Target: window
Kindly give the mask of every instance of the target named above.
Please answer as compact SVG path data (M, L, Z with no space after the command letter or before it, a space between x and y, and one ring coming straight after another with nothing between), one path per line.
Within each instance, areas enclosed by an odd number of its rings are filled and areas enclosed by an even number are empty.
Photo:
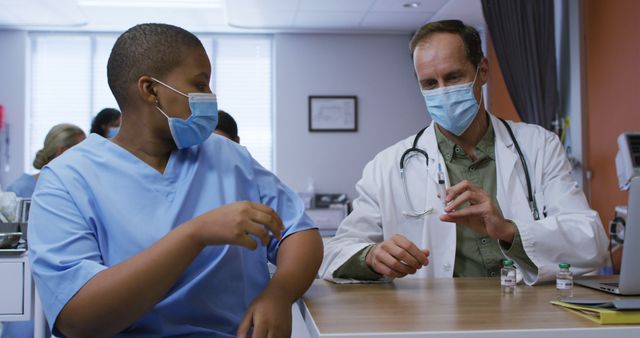
M66 122L75 124L88 130L91 120L91 116L89 112L91 87L91 38L84 36L48 36L44 38L37 38L32 41L31 111L26 124L28 133L27 160L26 168L33 170L32 164L37 151L42 148L46 134L53 125Z
M218 97L220 109L224 110L233 116L237 123L242 144L245 144L254 157L266 168L272 170L272 121L271 114L264 114L265 110L271 112L271 44L269 40L264 40L229 38L217 39L214 75L216 85L215 90Z
M101 110L106 107L115 108L119 108L108 86L106 69L107 67L107 63L111 50L118 36L110 35L99 35L93 37L93 49L94 53L92 63L92 67L90 71L92 75L92 81L91 110L90 108L91 119ZM90 129L90 123L86 128Z
M111 49L117 38L118 34L31 33L31 87L30 91L31 107L27 120L26 168L33 173L32 163L37 151L42 148L45 136L52 126L59 123L72 123L79 126L88 133L92 119L103 107L118 107L107 84L106 65ZM246 146L256 160L271 171L273 153L271 87L272 80L271 41L270 36L230 36L198 35L212 61L213 73L211 87L218 96L219 108L231 114L237 122L242 145Z

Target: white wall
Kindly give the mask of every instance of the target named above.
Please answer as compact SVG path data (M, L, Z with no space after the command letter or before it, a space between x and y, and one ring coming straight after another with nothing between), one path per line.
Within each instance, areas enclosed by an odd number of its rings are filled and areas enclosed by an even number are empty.
M4 105L5 128L0 131L0 185L4 188L24 172L25 127L26 107L27 102L26 95L28 77L27 73L28 53L28 42L27 33L23 31L0 31L0 105ZM9 128L10 147L6 148L7 124ZM9 167L6 162L7 154L9 158Z
M296 191L306 191L308 176L314 179L316 192L334 193L346 191L351 199L356 197L355 184L361 176L364 167L379 151L416 132L430 121L414 75L408 45L410 37L405 35L339 35L317 34L277 34L275 38L275 124L276 130L275 169L279 177ZM358 99L358 132L337 132L309 133L308 128L308 95L356 95Z

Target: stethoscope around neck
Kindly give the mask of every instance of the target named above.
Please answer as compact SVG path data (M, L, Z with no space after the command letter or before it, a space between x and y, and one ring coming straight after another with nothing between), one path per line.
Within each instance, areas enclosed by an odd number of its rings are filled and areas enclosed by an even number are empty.
M406 170L406 161L415 156L424 156L427 169L427 173L429 169L429 157L427 152L417 147L418 141L428 127L425 127L417 133L414 138L412 146L404 151L400 159L399 165L405 199L409 208L409 210L404 211L403 214L414 217L420 217L432 213L434 209L432 207L421 211L415 208L409 196L405 170ZM540 219L537 205L533 195L533 191L530 176L525 158L509 124L504 119L500 118L499 119L505 126L515 147L524 170L527 185L528 199L528 203L535 221Z
M406 159L407 160L415 156L424 156L426 164L427 172L429 167L429 157L427 152L417 147L417 143L424 132L427 128L426 126L415 135L413 142L412 147L405 150L400 159L399 165L405 199L410 210L402 212L406 215L414 217L420 217L424 215L429 214L433 212L433 208L429 208L423 211L417 211L412 202L409 196L406 177L405 168Z

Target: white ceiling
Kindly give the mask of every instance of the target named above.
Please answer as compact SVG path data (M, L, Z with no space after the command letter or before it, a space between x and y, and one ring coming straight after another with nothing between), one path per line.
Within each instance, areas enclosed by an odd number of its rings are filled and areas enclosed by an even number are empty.
M223 32L246 33L281 32L394 33L409 33L427 21L458 18L481 29L484 25L480 0L0 0L0 29L96 31L123 31L136 24L147 22L161 22L177 25L195 32ZM406 7L413 3L415 7Z

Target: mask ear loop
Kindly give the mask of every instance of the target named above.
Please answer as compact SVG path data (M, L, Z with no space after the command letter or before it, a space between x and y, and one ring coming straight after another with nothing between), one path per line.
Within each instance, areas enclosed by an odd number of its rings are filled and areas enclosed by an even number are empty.
M478 102L478 111L479 109L481 104L483 104L483 99L484 99L482 87L481 85L480 92L481 92L480 99ZM479 64L476 69L476 70L473 82L472 83L472 89L475 84L475 82L479 73Z
M151 77L152 80L157 82L168 88L177 93L185 97L189 98L189 96L187 94L183 93L180 91L159 80L153 77Z
M176 89L161 81L153 77L151 77L152 80L162 85L179 94L188 98L189 98L189 96ZM155 108L163 114L167 119L171 119L159 106L159 101L156 94L156 104Z
M155 104L156 102L155 108L159 111L168 119L170 119L170 118L159 106L160 103L157 97L156 98Z
M476 80L477 80L477 76L479 73L479 64L476 69L475 76L474 74L474 79L472 83L472 85L474 85Z

